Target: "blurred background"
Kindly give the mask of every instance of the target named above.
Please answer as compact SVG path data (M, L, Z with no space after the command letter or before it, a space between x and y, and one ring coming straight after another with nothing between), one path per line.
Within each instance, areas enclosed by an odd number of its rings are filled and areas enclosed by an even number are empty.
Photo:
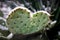
M26 7L27 8L33 12L40 11L38 10L43 10L48 12L52 15L55 15L51 17L50 17L52 21L56 20L57 22L50 30L46 30L46 36L44 32L42 36L39 32L34 34L25 36L21 35L19 37L19 34L17 35L18 34L14 35L15 36L11 39L9 40L60 40L60 4L59 0L0 0L0 17L6 18L4 19L6 19L8 15L9 12L13 9L18 6ZM0 19L0 30L4 30L8 30L8 29L5 24L5 21L1 18ZM5 35L9 34L11 32L7 31L4 31L3 34L5 32ZM1 38L0 36L0 40L6 40L8 39ZM3 31L0 31L1 32ZM40 38L40 36L41 36L41 37Z

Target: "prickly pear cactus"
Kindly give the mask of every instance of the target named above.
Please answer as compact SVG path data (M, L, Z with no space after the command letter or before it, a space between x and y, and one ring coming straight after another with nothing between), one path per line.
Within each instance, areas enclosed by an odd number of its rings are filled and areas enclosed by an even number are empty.
M44 29L48 24L48 23L50 20L48 14L47 14L43 12L39 11L35 13L33 13L29 10L26 8L22 7L18 7L14 9L10 12L6 22L7 22L7 25L10 31L15 34L21 34L25 35L34 33Z

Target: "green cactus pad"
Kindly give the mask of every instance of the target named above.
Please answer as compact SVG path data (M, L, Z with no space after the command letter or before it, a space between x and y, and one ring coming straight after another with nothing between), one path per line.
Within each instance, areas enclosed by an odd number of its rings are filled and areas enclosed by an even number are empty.
M9 13L12 13L8 16L7 21L7 26L8 26L10 31L15 34L24 34L22 35L31 34L37 32L44 29L48 24L49 19L50 20L48 15L46 13L40 12L32 13L27 10L27 9L18 8L13 11Z

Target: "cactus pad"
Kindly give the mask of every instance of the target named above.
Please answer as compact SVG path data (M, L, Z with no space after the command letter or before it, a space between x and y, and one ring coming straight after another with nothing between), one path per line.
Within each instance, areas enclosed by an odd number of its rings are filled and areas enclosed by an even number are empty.
M17 8L11 11L7 19L7 25L10 31L15 34L24 34L22 35L31 34L37 32L44 29L48 24L49 19L50 20L48 15L46 13L40 12L32 13L29 11L27 10L29 9L23 8L19 8L21 7Z

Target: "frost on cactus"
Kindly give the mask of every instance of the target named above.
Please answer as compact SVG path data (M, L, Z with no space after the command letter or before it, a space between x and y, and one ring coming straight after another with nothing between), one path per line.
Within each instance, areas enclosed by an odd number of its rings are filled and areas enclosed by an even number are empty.
M15 34L24 34L22 35L31 34L37 32L44 29L48 24L49 19L50 20L48 15L46 13L40 12L32 13L26 8L20 7L16 7L18 8L13 9L10 13L7 19L7 26L8 26L10 31Z

